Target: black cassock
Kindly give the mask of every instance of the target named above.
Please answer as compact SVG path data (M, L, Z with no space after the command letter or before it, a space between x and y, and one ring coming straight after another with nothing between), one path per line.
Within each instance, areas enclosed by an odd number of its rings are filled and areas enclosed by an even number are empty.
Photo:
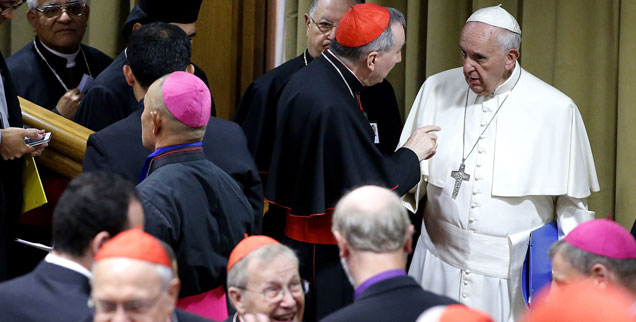
M275 133L276 107L277 95L291 76L314 60L306 49L302 54L288 61L258 78L246 90L234 116L234 121L241 125L248 140L248 146L254 158L264 183L267 179L266 175L269 171ZM381 151L388 154L392 153L396 148L403 126L393 88L389 82L385 80L383 82L364 89L361 93L361 100L370 121L377 123L379 135L379 141L378 145ZM306 86L312 86L313 78L310 74L305 81Z
M144 108L140 107L127 117L89 136L83 164L83 171L86 172L99 170L120 175L134 183L138 182L145 160L150 153L142 144L141 135L141 115ZM242 187L244 193L252 207L257 226L260 227L263 214L263 194L261 182L253 160L247 148L246 140L239 126L235 123L217 118L212 116L208 122L203 142L204 151L207 158L237 181Z
M301 259L301 274L314 282L315 289L309 302L309 310L315 300L315 318L319 319L345 305L351 301L351 290L340 264L337 247L331 234L329 214L341 196L356 187L364 185L377 185L392 189L401 196L418 182L420 174L418 157L412 150L402 148L389 155L382 152L374 143L374 135L370 124L357 100L357 95L364 87L349 70L327 51L311 64L294 74L282 90L277 107L276 134L268 182L266 188L266 199L288 214L285 231L289 244L298 251ZM306 229L298 229L298 224L304 224ZM314 239L316 232L323 237ZM315 246L310 240L316 240L319 245ZM307 320L313 319L310 312ZM348 287L348 292L342 291Z
M95 79L95 81L82 100L75 116L74 121L94 131L98 131L128 116L137 109L137 102L132 89L127 83L123 71L123 67L126 63L126 54L123 50L118 57ZM195 65L195 75L202 79L209 88L208 81L204 71ZM214 102L212 98L211 115L216 115Z
M43 47L36 36L35 42L39 51L46 60L46 62L40 57L33 42L31 42L7 59L8 68L14 76L18 95L45 108L56 111L54 109L59 99L67 91L55 75L56 72L61 80L69 90L78 87L84 73L95 78L114 60L95 48L81 44L81 50L75 58L75 66L71 68L66 68L66 59L56 56ZM55 74L51 69L55 69Z
M7 263L14 265L21 260L20 254L16 252L13 246L15 246L16 229L19 217L21 213L23 197L21 176L22 172L23 159L6 160L0 159L0 235L0 277L0 281L7 279ZM6 99L8 114L8 124L12 127L22 127L23 124L19 102L13 80L6 65L4 58L0 52L0 73L3 83L3 87L4 99ZM0 129L3 125L0 121Z
M171 149L154 157L149 170L149 176L137 186L141 196L145 217L145 231L168 243L176 253L182 287L180 293L180 298L203 293L225 284L228 257L234 246L248 234L253 234L254 220L250 206L239 186L232 178L206 158L203 150L186 147Z

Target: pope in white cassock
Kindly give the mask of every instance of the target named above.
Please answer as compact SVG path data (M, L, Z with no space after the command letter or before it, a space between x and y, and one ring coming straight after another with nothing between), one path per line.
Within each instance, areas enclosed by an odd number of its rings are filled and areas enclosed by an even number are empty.
M521 288L521 272L527 249L530 232L556 219L560 235L568 232L580 223L593 218L595 214L588 210L586 198L599 187L587 134L578 108L570 98L522 68L518 62L521 34L517 21L502 7L491 7L477 10L468 20L462 31L459 44L463 58L463 66L436 74L428 78L419 91L401 136L400 147L417 128L430 124L439 126L437 154L432 158L421 162L421 182L403 198L408 209L415 211L421 198L426 197L421 236L418 241L409 274L421 282L425 289L451 297L467 305L487 311L497 321L515 320L525 309Z

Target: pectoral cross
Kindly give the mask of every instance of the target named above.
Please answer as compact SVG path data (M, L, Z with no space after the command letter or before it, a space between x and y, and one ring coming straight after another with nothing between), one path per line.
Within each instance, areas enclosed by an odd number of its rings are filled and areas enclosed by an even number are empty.
M452 198L452 199L456 199L457 196L462 183L462 181L467 181L470 179L470 175L464 172L465 168L465 164L462 162L459 167L460 168L456 171L452 171L451 173L451 177L455 179L455 184L453 189Z

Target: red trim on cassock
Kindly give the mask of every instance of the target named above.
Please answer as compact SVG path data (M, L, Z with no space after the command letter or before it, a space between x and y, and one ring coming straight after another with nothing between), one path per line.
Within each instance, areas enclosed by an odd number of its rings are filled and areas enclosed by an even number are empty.
M160 158L167 155L180 152L184 152L197 150L201 150L204 148L200 147L195 147L197 148L191 148L180 150L175 150L164 153L157 156L153 157L153 160Z
M307 216L300 216L291 214L291 209L289 207L278 204L267 199L264 199L271 204L284 209L286 214L286 223L284 231L286 236L292 239L302 242L316 244L337 245L336 241L331 230L332 220L334 208L328 208L325 213L311 214Z

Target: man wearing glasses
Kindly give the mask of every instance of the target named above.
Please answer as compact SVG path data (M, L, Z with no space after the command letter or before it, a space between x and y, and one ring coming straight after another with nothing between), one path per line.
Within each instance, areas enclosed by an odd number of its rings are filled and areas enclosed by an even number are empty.
M306 283L300 277L298 270L298 259L292 250L267 236L250 236L239 242L230 255L227 268L228 274L227 280L228 294L232 304L238 311L225 322L235 322L244 321L248 315L255 315L259 314L268 318L272 321L285 321L298 322L303 321L305 299Z
M204 322L209 320L175 309L175 305L181 284L177 273L176 260L173 252L170 247L149 234L137 229L131 229L120 234L105 244L96 256L93 268L92 291L88 306L94 310L94 322L110 321L171 322Z
M35 39L6 60L12 74L21 76L15 79L18 95L37 104L72 120L82 97L82 93L94 78L112 62L111 58L97 49L80 44L86 30L89 13L89 7L84 0L28 0L27 18L36 34Z
M264 185L267 181L272 150L274 144L276 95L292 75L321 55L324 50L328 49L334 39L339 21L346 10L357 3L364 3L360 0L311 0L308 12L305 16L307 47L298 57L292 59L255 80L245 92L233 120L241 125L246 135L251 153L254 157ZM361 95L361 101L366 110L371 125L375 130L375 144L386 154L392 153L396 148L402 128L402 123L393 89L390 83L386 80L365 90ZM265 216L267 225L273 225L274 231L280 224L267 222L272 216ZM275 235L271 232L269 227L265 227L264 233Z
M0 186L0 233L2 237L0 241L0 280L7 279L7 248L9 244L14 243L15 229L22 207L22 192L21 179L23 162L22 155L39 155L47 145L46 143L33 148L25 144L25 137L36 139L41 139L44 130L30 129L24 129L19 102L13 80L2 55L0 54ZM0 23L13 18L15 10L25 2L23 1L14 1L0 0Z

